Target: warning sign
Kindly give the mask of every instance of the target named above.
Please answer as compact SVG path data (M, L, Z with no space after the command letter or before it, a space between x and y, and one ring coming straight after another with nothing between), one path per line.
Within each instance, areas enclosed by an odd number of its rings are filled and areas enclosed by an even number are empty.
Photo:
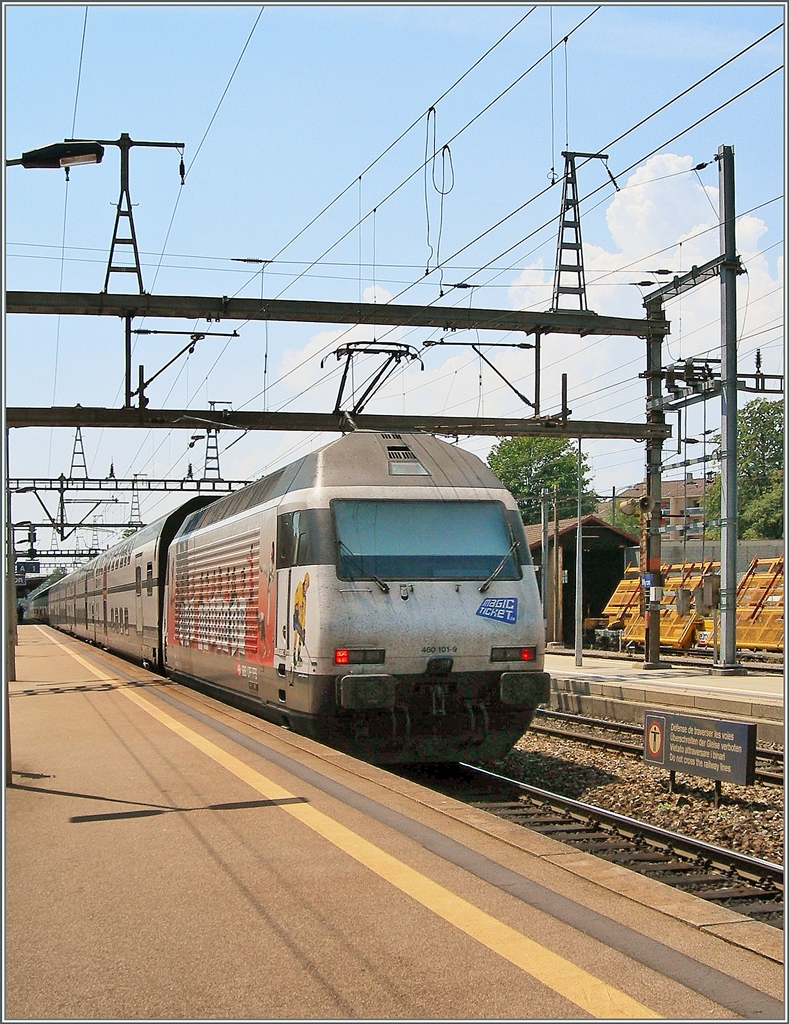
M753 785L754 778L756 739L756 724L676 714L646 712L644 723L644 762L675 771L745 785Z
M644 757L646 761L659 765L664 765L665 759L665 748L664 741L666 725L666 716L649 714L645 718L645 725L644 729L645 745Z

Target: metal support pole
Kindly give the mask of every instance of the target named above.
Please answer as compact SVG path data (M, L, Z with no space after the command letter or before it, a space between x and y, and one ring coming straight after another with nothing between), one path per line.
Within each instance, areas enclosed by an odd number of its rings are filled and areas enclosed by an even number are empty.
M737 362L736 339L736 280L738 264L736 251L735 218L734 147L721 145L718 150L720 238L724 261L720 266L721 286L721 580L720 594L721 610L720 659L722 667L736 668L736 557L738 526L737 476Z
M548 524L548 509L549 493L547 488L542 488L540 497L541 517L541 550L540 585L543 625L547 630L548 612L547 602L548 598L549 561Z
M129 191L129 150L134 143L127 133L122 133L116 144L120 150L120 196L117 206L115 224L103 291L107 293L111 273L134 273L138 281L139 293L144 294L140 260L133 219L133 209ZM134 266L114 263L116 245L132 246ZM122 238L119 233L121 218L126 218L128 225L128 234Z
M560 640L560 595L559 550L559 511L558 484L554 484L554 546L553 551L554 573L553 605L552 638L557 644Z
M539 417L540 413L541 387L541 332L538 328L535 332L535 390L534 415Z
M575 593L575 666L580 667L583 663L583 566L582 545L582 521L581 517L582 503L582 440L578 438L578 471L577 504L576 570Z
M65 493L66 487L65 476L61 473L59 480L58 522L57 525L57 530L61 541L66 538L66 523L65 500Z
M131 328L132 318L128 315L125 319L125 407L131 407L132 401L132 387L131 383L132 365L132 353Z
M5 684L5 779L6 786L12 785L12 769L10 719L10 683L16 680L15 664L16 622L17 609L14 570L14 540L11 510L11 490L8 485L9 473L9 431L7 427L5 440L6 496L6 545L7 549L6 610L6 661Z
M662 439L649 438L646 443L646 494L653 502L651 509L646 511L644 528L646 533L645 571L652 576L654 587L662 587L661 569L661 537L660 533L662 489L661 485ZM647 422L665 424L665 416L662 410L662 330L650 330L650 321L664 321L662 300L657 298L647 304L647 364L646 368L647 396ZM645 645L644 668L660 666L660 601L652 601L648 590L645 595Z

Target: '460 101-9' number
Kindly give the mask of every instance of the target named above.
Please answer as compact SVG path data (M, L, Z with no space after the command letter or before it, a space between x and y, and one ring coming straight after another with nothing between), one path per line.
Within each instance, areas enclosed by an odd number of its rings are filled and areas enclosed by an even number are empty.
M427 654L452 654L457 653L457 646L443 646L431 645L422 647L422 653Z

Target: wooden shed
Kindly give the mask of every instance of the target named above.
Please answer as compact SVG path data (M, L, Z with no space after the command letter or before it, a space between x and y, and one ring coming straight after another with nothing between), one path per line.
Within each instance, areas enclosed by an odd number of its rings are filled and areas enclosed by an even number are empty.
M546 640L570 646L574 644L577 534L577 518L559 520L558 528L558 547L555 543L555 529L553 521L548 526L547 572L542 572L542 528L538 525L525 527L527 539L536 569L541 594L545 593ZM596 515L590 514L581 517L582 539L582 587L584 620L599 618L624 574L626 563L626 549L638 546L640 538L606 522Z

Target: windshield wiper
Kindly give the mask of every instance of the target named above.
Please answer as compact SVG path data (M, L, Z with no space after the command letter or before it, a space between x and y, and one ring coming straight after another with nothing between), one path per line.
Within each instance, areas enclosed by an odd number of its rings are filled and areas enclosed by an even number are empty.
M366 568L360 558L341 540L338 541L341 550L343 547L359 568L365 575L369 575L379 587L383 593L390 593L390 588L388 584Z
M504 566L510 556L519 545L518 540L514 540L509 549L492 573L479 588L479 592L486 592L492 582Z

